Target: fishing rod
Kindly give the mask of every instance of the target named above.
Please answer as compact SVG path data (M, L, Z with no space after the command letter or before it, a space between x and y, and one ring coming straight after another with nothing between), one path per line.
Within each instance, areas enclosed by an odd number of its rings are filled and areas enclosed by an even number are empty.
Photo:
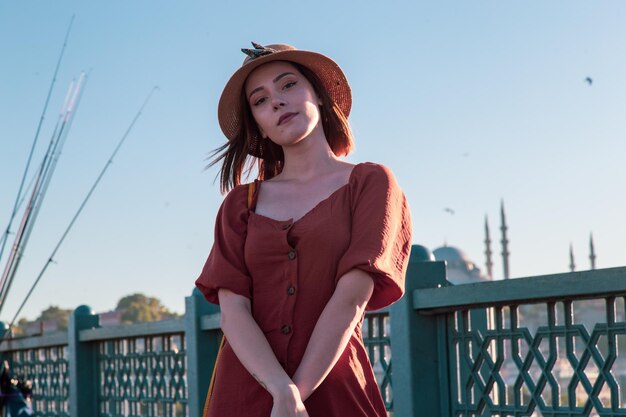
M50 264L54 261L54 257L76 221L102 178L131 131L133 127L139 118L154 92L159 89L156 85L150 92L114 150L81 204L63 233L48 259L40 272L23 300L4 334L0 339L0 344L6 340L17 318Z
M58 139L55 141L51 151L51 157L46 167L45 167L43 176L44 180L37 196L37 203L35 206L34 215L37 215L49 186L52 176L68 135L73 121L89 75L83 72L79 78L75 88L63 115L63 121L58 135ZM27 238L29 237L33 223L27 231Z
M64 101L61 111L44 157L32 181L34 183L27 208L24 213L21 224L19 228L11 251L5 267L4 272L0 281L0 299L4 299L4 295L7 291L7 283L12 280L16 269L16 258L19 253L22 246L22 240L24 236L25 227L33 213L33 207L38 196L42 181L48 171L49 163L56 145L61 137L59 129L63 130L63 126L69 102L72 96L75 80L72 80ZM0 311L2 308L4 302L0 301ZM20 200L19 207L24 200L25 196ZM32 189L30 184L28 189Z
M13 278L17 269L18 260L21 250L25 229L33 213L33 208L35 204L36 197L42 181L42 177L47 167L56 138L56 129L52 137L50 143L38 170L34 178L34 183L27 206L23 213L22 220L15 235L15 239L0 280L0 311L4 305L3 301L10 285L10 282Z
M0 282L0 310L1 312L17 271L44 198L66 138L75 113L75 109L81 96L87 77L83 72L75 86L72 81L61 112L62 122L59 129L55 129L55 133L52 137L43 161L38 172L31 196L18 231Z
M56 80L72 27L75 15L72 15L66 34L53 76L44 105L36 131L35 135L20 184L12 212L7 226L0 243L0 259L1 261L12 223L18 210L17 206L22 194L24 184L38 139L52 93Z
M76 80L74 78L71 82L66 94L63 104L53 131L47 151L44 155L46 155L49 153L55 138L57 137L59 129L65 117L65 113L72 95L73 86ZM25 200L26 196L32 188L35 181L38 177L38 173L42 170L46 160L45 156L35 173L31 178L29 183L25 191L21 197L18 204L14 209L14 211L19 211L21 207ZM4 233L0 238L1 240L6 240L8 233Z

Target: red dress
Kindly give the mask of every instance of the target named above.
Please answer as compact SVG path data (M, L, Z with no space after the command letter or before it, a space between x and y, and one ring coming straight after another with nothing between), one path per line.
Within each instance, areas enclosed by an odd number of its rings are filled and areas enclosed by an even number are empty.
M348 182L295 222L291 220L279 221L254 213L256 195L249 210L247 206L248 186L241 185L233 189L226 197L217 215L214 244L196 284L209 302L218 303L217 289L225 288L252 300L252 314L287 374L292 377L297 370L319 316L334 292L338 279L355 267L370 274L376 286L366 309L377 310L390 304L402 297L411 241L411 218L406 199L390 170L379 164L363 163L354 166ZM319 387L304 403L310 417L386 417L386 410L362 341L361 318L339 360ZM214 389L208 417L269 417L272 406L272 396L246 371L226 341L216 368ZM258 182L257 194L263 183Z

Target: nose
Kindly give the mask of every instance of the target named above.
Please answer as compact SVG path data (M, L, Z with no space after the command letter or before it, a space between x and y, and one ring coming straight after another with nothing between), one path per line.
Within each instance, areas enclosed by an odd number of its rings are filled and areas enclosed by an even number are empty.
M285 106L286 105L285 101L282 97L278 96L274 96L272 99L272 105L274 109L274 110L278 110L280 108Z

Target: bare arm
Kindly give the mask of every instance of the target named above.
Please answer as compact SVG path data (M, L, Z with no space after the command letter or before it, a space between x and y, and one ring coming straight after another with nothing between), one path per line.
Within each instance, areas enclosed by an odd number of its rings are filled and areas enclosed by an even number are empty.
M284 390L293 383L276 358L265 336L252 316L250 300L244 297L225 289L220 289L218 293L221 310L221 327L228 341L237 357L250 374L273 396Z
M265 336L252 316L250 299L221 288L218 293L221 309L221 326L224 333L238 359L246 369L273 397L273 407L270 417L308 417L297 387L286 373L276 358Z
M339 281L333 295L325 307L317 322L302 360L292 380L298 388L303 401L307 399L323 381L334 366L346 347L351 335L365 308L372 294L374 286L373 279L366 273L360 270L354 269L345 274Z

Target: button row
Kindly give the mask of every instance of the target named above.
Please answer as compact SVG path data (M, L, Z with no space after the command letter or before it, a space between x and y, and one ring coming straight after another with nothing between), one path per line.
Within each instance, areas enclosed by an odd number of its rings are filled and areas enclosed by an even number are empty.
M287 325L283 325L281 328L281 332L284 334L289 334L291 331L291 326Z

